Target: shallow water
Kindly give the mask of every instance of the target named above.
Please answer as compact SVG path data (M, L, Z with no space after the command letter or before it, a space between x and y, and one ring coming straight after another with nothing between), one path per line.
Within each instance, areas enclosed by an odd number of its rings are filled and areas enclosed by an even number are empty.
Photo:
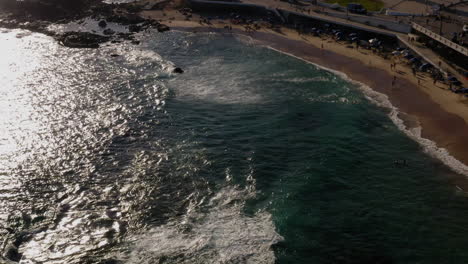
M48 37L21 31L6 31L0 35L2 57L0 69L0 228L4 250L15 243L22 255L20 263L99 263L105 260L128 263L464 263L468 258L467 243L468 204L465 196L448 180L453 174L449 169L423 152L419 144L407 137L388 117L389 111L370 102L360 88L336 75L274 51L242 42L232 36L172 32L142 36L142 45L121 44L105 46L97 50L78 50L61 47ZM176 65L186 72L180 76L171 72ZM407 160L407 166L394 165L394 160Z

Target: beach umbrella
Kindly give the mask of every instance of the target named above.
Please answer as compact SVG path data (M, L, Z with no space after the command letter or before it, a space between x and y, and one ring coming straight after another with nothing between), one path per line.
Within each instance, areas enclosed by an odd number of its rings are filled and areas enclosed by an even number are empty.
M357 37L357 33L350 33L348 36L351 38L356 37Z
M404 56L404 58L409 60L413 58L414 58L414 56L410 54L408 54Z
M402 47L399 47L395 50L398 51L403 51L406 49Z
M356 37L352 37L350 40L353 42L357 42L358 40L358 38Z
M449 80L450 82L454 82L459 80L457 78L453 76L450 76L446 79Z
M392 53L393 55L397 55L401 53L398 51L393 51Z

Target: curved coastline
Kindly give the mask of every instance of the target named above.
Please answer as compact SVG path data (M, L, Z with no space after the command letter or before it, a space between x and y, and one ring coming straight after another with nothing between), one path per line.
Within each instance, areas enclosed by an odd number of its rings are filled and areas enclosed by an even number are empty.
M334 73L345 79L358 85L366 96L371 101L389 110L388 116L396 126L408 136L420 144L424 152L439 160L457 173L468 177L468 141L465 136L468 129L467 117L462 117L445 109L420 87L406 77L399 75L395 87L391 87L392 74L373 63L373 59L377 55L371 56L368 65L358 59L342 54L331 49L322 49L312 44L304 41L293 39L270 32L263 32L259 31L247 33L242 30L234 28L232 31L221 28L213 27L178 25L174 29L187 32L202 33L227 33L250 37L255 43L315 65L320 68ZM453 177L453 182L461 189L468 190L468 182L466 177Z

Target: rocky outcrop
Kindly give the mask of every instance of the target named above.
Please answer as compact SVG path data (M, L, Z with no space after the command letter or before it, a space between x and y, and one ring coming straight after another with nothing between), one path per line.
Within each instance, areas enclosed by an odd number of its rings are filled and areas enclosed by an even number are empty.
M27 1L7 0L2 0L0 3L0 9L13 13L16 16L25 16L35 20L40 19L40 20L57 21L63 19L68 19L81 17L89 15L89 10L91 6L104 4L100 1L90 0L76 0L72 1L56 0Z
M107 21L110 22L114 22L119 24L126 25L137 24L142 23L146 21L145 19L135 14L127 13L116 13L107 17Z
M107 36L111 35L114 35L115 33L115 31L109 28L107 30L106 28L103 32L104 35L109 35Z
M0 17L0 27L25 29L46 34L55 38L64 46L74 48L98 48L100 44L109 41L116 43L126 40L132 41L133 44L139 44L139 41L134 38L131 34L153 28L160 32L164 32L170 30L168 26L151 19L146 19L135 13L141 11L141 7L136 4L127 4L115 5L105 4L100 0L76 0L72 1L64 0L43 0L36 2L22 2L14 0L0 0L0 8L7 6L10 15ZM57 36L55 32L49 31L48 26L54 23L68 23L86 17L91 17L99 21L98 26L103 29L104 36L90 33L78 32L68 32ZM117 33L108 27L109 22L115 23L128 26L129 33ZM58 14L50 15L50 10ZM55 5L49 9L46 8L53 4ZM4 4L6 2L10 3L8 5Z
M140 25L136 24L134 25L129 25L128 28L129 31L134 33L139 32L143 29L142 28Z
M105 20L101 20L98 24L98 26L102 28L106 28L107 26L107 22Z
M176 67L173 71L173 73L176 73L181 74L185 72L179 67Z
M110 38L106 36L102 36L86 32L67 32L57 37L57 40L64 46L72 48L98 48L100 44L106 42L110 40Z
M157 27L158 32L163 32L168 31L171 29L166 25L162 24L158 24Z
M4 253L4 257L9 260L16 262L19 262L21 259L21 255L18 250L18 249L15 245L11 244L8 244L5 248Z

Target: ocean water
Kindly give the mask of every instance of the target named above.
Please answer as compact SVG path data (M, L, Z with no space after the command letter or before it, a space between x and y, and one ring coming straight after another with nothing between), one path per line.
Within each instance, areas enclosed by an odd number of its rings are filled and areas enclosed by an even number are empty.
M399 128L390 118L391 110L374 103L368 91L334 73L231 35L172 32L141 35L142 45L136 46L128 43L110 44L95 50L63 48L46 36L16 30L0 30L0 184L0 249L5 253L17 247L19 254L9 257L21 263L463 263L468 262L468 204L466 195L452 181L457 175ZM186 72L180 75L172 73L173 67L182 67ZM407 165L394 164L398 160L406 160Z

